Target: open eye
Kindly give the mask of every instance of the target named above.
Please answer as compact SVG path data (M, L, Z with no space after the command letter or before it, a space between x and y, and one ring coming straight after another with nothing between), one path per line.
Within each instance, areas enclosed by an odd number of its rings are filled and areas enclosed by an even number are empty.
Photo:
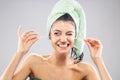
M62 34L61 33L60 31L56 31L55 30L54 35L58 36Z

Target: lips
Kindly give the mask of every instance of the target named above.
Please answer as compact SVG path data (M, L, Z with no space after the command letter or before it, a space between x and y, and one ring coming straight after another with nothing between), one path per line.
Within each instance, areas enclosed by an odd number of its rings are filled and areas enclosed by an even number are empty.
M66 43L67 44L57 44L58 47L66 49L64 48L66 48L70 45Z

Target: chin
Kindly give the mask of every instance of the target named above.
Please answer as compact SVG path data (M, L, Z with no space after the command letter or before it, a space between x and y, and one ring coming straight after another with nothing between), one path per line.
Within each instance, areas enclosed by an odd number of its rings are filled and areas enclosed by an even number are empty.
M69 45L64 47L63 45L62 47L57 45L57 46L54 47L55 52L58 54L69 54L69 53L71 49L71 47Z
M58 50L57 53L62 55L63 53L63 55L66 54L64 55L69 54L70 51L68 50Z

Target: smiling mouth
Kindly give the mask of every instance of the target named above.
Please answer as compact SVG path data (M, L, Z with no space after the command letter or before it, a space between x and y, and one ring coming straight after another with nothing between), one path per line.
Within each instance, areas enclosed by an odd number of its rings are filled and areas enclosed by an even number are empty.
M66 49L64 48L66 48L70 45L68 44L57 44L58 47Z

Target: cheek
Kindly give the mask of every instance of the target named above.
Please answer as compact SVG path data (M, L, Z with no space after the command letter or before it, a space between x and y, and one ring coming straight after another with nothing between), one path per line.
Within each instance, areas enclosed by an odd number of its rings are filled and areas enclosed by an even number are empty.
M55 40L53 39L51 39L51 44L54 49L55 46Z
M72 43L74 45L75 40L73 38Z
M73 46L75 41L73 37L72 39L68 40L71 42L71 46Z
M51 38L51 40L52 44L53 44L57 43L58 39L56 38Z

